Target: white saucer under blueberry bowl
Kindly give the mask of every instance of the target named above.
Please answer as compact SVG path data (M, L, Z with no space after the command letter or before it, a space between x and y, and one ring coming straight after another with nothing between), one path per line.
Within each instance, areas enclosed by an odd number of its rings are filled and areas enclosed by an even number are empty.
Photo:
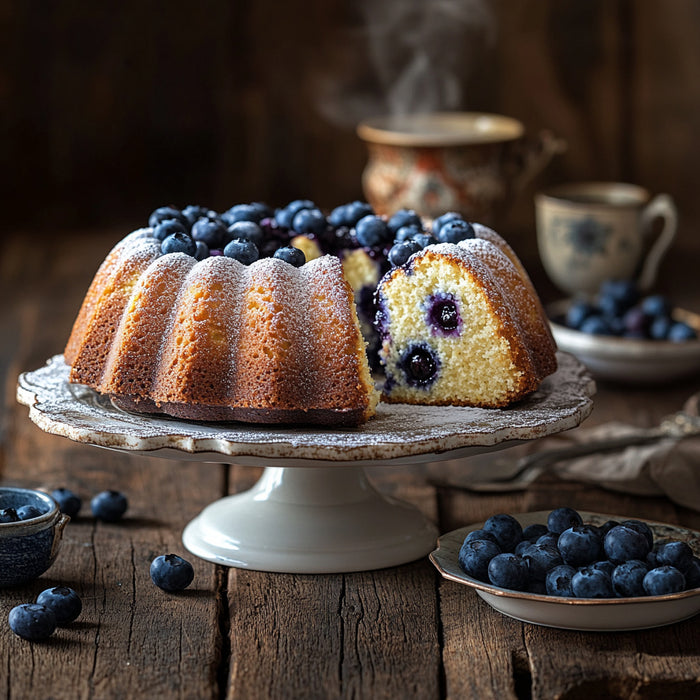
M645 629L669 625L692 617L700 613L700 587L669 595L623 598L597 599L581 599L529 593L503 589L478 580L466 574L459 565L458 554L465 537L470 531L482 528L485 523L479 522L450 532L438 538L438 546L430 555L431 561L443 577L473 589L493 609L507 616L521 621L548 627L580 631L608 631L615 632ZM700 555L700 532L668 524L644 520L651 527L655 539L671 539L684 541L691 547L696 555ZM536 523L546 523L549 510L513 515L524 527ZM608 520L626 520L623 516L578 511L585 522L600 526Z
M669 383L700 373L700 339L677 342L653 340L642 340L611 336L595 335L584 333L566 326L562 321L572 300L564 300L547 306L552 332L559 349L574 355L588 368L594 378L598 380L649 386Z

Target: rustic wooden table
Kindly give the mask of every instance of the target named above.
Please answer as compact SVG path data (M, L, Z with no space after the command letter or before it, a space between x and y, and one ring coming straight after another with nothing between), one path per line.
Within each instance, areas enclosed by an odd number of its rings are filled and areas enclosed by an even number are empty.
M698 697L700 693L700 616L665 628L625 633L579 633L523 624L493 611L472 590L441 578L426 558L406 565L372 572L329 575L291 575L222 568L187 555L195 566L195 583L182 594L165 594L150 583L149 564L156 555L173 551L187 556L180 539L183 526L211 501L250 486L260 474L257 468L179 462L105 451L43 433L27 418L27 409L14 401L18 373L40 367L49 356L61 351L81 298L98 264L120 232L45 236L13 235L0 243L0 382L3 389L0 430L0 483L52 488L65 485L84 496L83 512L66 529L62 552L52 568L32 584L0 591L0 696L10 698L218 698L325 698L461 698ZM639 498L543 475L527 491L477 495L456 489L434 487L419 467L377 469L371 473L377 487L416 505L445 532L496 513L545 510L565 503L580 509L645 517L700 529L700 512L684 509L663 498ZM14 605L31 600L40 590L60 583L78 590L85 605L80 619L43 643L28 643L10 632L6 615ZM600 386L588 426L614 418L645 426L678 409L689 395L700 390L700 377L653 391ZM89 496L107 488L117 488L129 495L129 513L120 524L97 523L89 514Z

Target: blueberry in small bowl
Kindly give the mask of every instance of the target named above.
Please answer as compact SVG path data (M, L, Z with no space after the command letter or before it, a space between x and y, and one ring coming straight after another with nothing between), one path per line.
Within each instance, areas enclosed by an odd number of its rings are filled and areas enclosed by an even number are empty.
M30 517L11 519L0 523L0 588L21 584L34 579L46 571L54 561L58 553L63 531L70 518L61 512L57 502L50 496L40 491L14 487L0 487L0 511L13 511Z

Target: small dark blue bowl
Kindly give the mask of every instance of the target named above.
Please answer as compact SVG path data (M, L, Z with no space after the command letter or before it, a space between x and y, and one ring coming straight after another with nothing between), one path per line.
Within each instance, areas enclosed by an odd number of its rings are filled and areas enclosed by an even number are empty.
M70 518L61 512L55 500L50 496L42 492L29 489L10 487L0 487L0 510L7 508L19 508L26 505L34 506L41 514L35 518L8 523L0 523L0 587L7 587L27 582L34 579L46 571L54 561L58 553L64 529Z

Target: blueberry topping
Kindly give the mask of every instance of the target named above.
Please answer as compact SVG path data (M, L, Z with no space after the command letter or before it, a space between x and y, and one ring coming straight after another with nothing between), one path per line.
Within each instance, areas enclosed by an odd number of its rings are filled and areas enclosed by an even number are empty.
M422 222L419 215L414 210L400 209L391 216L387 225L389 231L392 237L395 237L399 229L405 226L414 225L421 229L422 229Z
M461 219L454 219L445 223L436 234L436 237L439 242L455 244L463 240L474 238L475 234L473 226L469 223Z
M412 225L403 226L396 232L394 240L395 243L400 243L412 239L417 235L423 233L420 227L414 224L410 224Z
M328 219L328 223L335 227L346 226L353 226L355 222L351 222L349 216L349 205L343 204L334 208L329 215Z
M259 251L257 247L252 241L241 238L237 238L228 243L224 249L224 255L237 260L245 265L250 265L259 259Z
M388 255L388 259L391 265L397 267L406 263L410 257L410 256L419 251L422 250L420 244L412 240L408 240L403 242L394 244L389 251Z
M18 514L16 509L12 507L8 507L0 510L0 524L19 522L20 518Z
M437 377L439 366L436 356L432 349L428 346L424 344L417 344L409 347L404 353L399 363L399 366L403 373L407 384L414 387L426 387L433 383Z
M213 220L206 218L200 218L192 225L191 234L192 238L195 242L200 241L204 242L210 249L220 247L226 236L226 228L224 224L219 221Z
M389 230L386 223L381 217L373 215L367 215L357 222L355 230L355 234L358 242L361 246L374 247L379 245L388 241L390 237Z
M241 239L248 240L255 244L258 248L263 244L264 236L261 226L254 222L246 221L234 222L228 229L227 236L227 240Z
M455 220L463 220L462 215L456 212L448 212L436 218L433 222L432 229L435 236L439 233L443 225L450 221Z
M192 583L194 576L194 571L192 565L186 560L175 554L168 554L156 557L152 562L150 566L150 575L154 584L165 591L172 592L180 591L186 588Z
M196 241L196 247L195 258L199 261L203 260L210 256L210 250L206 243L202 241Z
M450 294L442 294L438 293L431 298L428 305L427 323L433 334L445 336L451 336L458 335L462 324L461 318L456 301Z
M36 602L52 610L55 616L57 625L62 625L67 624L75 620L80 614L82 610L82 602L79 596L73 589L63 586L59 586L42 591L37 598Z
M304 265L306 261L306 257L303 251L292 246L288 246L277 249L273 255L273 257L284 261L296 267L300 267Z
M194 257L196 253L196 243L188 234L182 233L175 233L168 236L161 244L161 252L164 254L176 253L180 252Z
M42 511L36 507L32 505L24 505L17 509L17 515L20 520L29 520L43 515Z
M252 204L237 204L232 207L221 215L223 222L228 226L240 221L247 221L257 223L270 213L263 206Z
M320 235L325 229L327 225L326 219L322 212L318 209L303 209L294 215L292 222L292 229L296 232L302 234L311 234Z
M362 201L357 200L347 204L347 219L345 223L348 227L352 227L356 225L359 220L366 216L374 214L374 212L370 204Z
M316 205L311 200L294 200L285 207L277 211L275 215L276 222L282 227L287 229L291 229L294 216L303 209L317 209Z
M182 214L189 223L190 227L200 218L209 218L209 214L210 210L207 208L199 205L188 205L182 210Z
M149 217L148 223L150 227L155 228L162 222L166 220L177 220L188 230L191 223L183 213L177 208L170 206L162 206L153 211Z
M416 242L423 248L433 244L437 243L437 241L434 237L429 234L425 233L419 233L413 236L412 240Z
M66 488L61 487L52 491L50 495L57 503L62 513L72 518L76 517L82 506L82 501L74 492Z
M189 226L181 221L176 219L165 219L156 225L154 229L154 237L159 240L162 241L170 235L177 233L188 234L189 232Z
M95 518L107 522L115 522L120 520L128 508L128 500L124 494L115 490L107 490L97 494L91 501L91 509Z
M39 641L48 638L55 631L56 625L56 618L54 612L45 606L34 603L28 603L11 608L8 618L10 629L17 635L29 641Z

